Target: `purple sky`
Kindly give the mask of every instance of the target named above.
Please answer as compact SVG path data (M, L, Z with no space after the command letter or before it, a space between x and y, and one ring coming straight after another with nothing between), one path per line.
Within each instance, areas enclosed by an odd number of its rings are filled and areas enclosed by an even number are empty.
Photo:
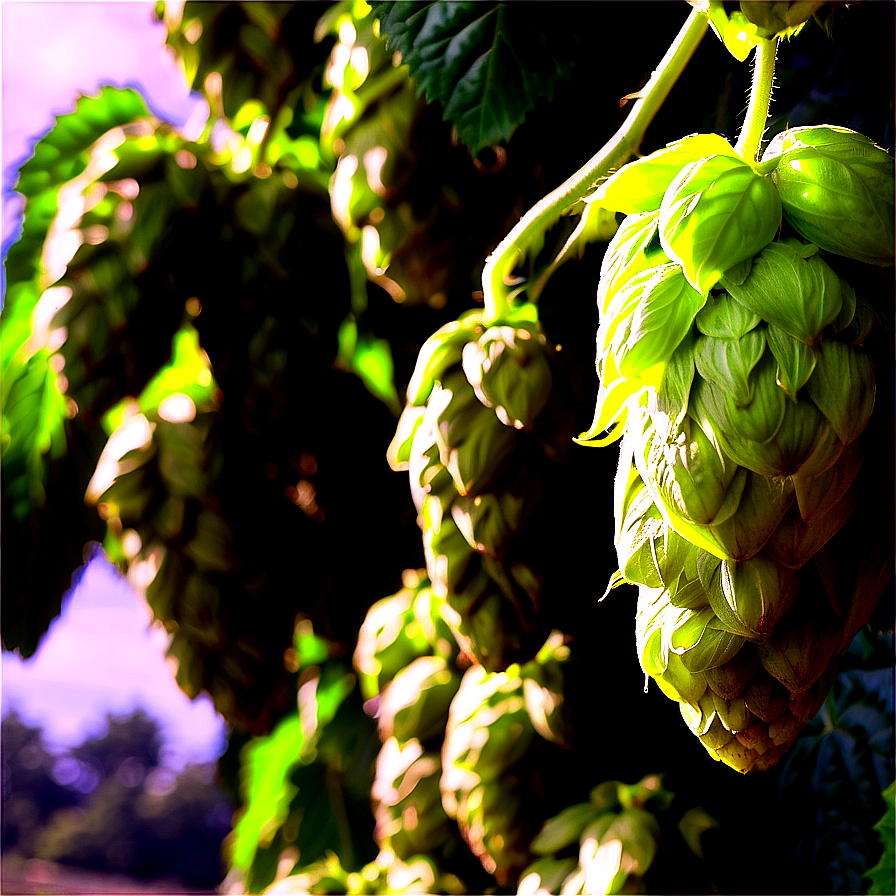
M185 125L192 114L207 115L206 104L191 94L175 61L164 48L165 27L154 18L154 2L90 2L50 0L3 0L0 10L2 30L2 112L3 224L4 243L14 221L7 192L14 179L14 169L30 154L34 142L51 127L56 115L72 111L78 94L95 94L101 85L134 86L141 90L153 112L177 125Z
M150 625L149 609L105 561L93 561L78 588L67 596L62 616L55 621L35 656L26 662L13 653L2 653L2 712L15 708L29 723L43 725L51 744L62 746L79 742L86 736L102 732L106 712L126 713L140 706L162 723L171 766L218 757L224 746L224 726L205 695L192 703L177 687L164 658L165 634ZM164 48L165 28L153 18L154 2L41 2L37 0L3 0L0 10L0 58L2 62L2 102L3 248L16 233L21 202L11 191L16 169L31 153L34 143L52 126L55 116L72 110L79 93L93 95L102 84L137 87L156 115L192 131L208 116L206 103L190 94L180 69Z

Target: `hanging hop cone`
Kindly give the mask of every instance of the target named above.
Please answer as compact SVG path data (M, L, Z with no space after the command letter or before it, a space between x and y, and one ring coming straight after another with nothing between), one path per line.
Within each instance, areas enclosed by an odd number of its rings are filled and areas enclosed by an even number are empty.
M533 786L539 760L534 751L547 740L563 744L567 735L562 692L562 665L570 653L560 633L553 633L535 659L523 665L513 664L505 672L489 672L479 664L468 668L451 703L442 749L442 775L440 784L444 809L457 823L466 842L485 868L503 886L512 881L533 859L528 845L537 829L545 794L538 794Z
M460 684L460 673L441 656L424 656L416 659L398 673L386 687L379 704L378 725L383 744L376 761L376 775L371 793L376 823L375 837L380 847L391 849L399 858L407 860L416 855L425 854L444 860L466 847L460 837L456 823L446 813L442 805L439 783L442 772L440 748L448 717L448 707Z
M427 569L435 593L448 602L443 612L464 652L492 671L533 657L551 629L541 603L543 574L528 558L522 539L535 536L551 522L539 513L547 467L563 459L575 427L574 415L563 398L564 374L555 352L541 331L530 305L517 310L510 320L488 324L478 309L441 328L423 345L407 393L407 404L387 456L393 470L407 470L424 540Z
M685 721L713 756L742 771L771 767L822 705L840 656L870 615L892 572L892 535L885 524L860 536L858 530L881 484L870 450L891 457L892 434L873 411L879 386L875 365L874 308L826 262L823 250L892 265L893 163L870 151L863 137L853 155L844 150L840 129L818 128L805 137L819 147L837 143L837 164L855 176L836 180L790 131L774 179L745 164L714 135L694 135L620 170L597 190L601 201L628 214L605 254L598 295L597 369L602 379L593 426L581 441L607 445L624 433L615 493L616 545L620 568L611 585L629 581L640 586L636 625L637 649L643 669L681 708ZM808 191L818 218L798 217L791 180L801 157L815 184ZM778 234L782 214L802 236L818 236L818 243ZM849 219L850 203L866 211ZM825 208L832 225L822 232Z

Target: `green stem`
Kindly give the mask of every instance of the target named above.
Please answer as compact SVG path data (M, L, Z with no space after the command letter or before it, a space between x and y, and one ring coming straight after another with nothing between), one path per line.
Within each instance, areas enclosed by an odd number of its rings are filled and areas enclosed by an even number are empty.
M596 181L627 162L632 155L638 152L644 133L699 44L708 27L708 17L694 8L684 25L640 95L639 99L621 127L605 146L582 167L562 184L542 199L525 214L498 246L487 261L483 271L484 312L487 320L493 321L506 317L510 309L509 290L504 278L524 251L530 234L544 232L574 203L589 193Z
M734 150L751 165L756 159L761 139L765 129L770 102L778 37L767 40L760 39L755 49L753 77L749 104L744 124Z

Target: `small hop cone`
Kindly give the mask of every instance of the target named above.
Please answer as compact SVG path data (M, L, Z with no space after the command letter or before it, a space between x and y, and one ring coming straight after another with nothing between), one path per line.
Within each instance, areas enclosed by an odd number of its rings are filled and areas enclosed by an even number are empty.
M519 667L513 666L506 672L490 673L477 664L466 671L451 707L442 750L441 792L445 811L456 820L464 838L485 869L503 883L517 875L529 862L528 842L532 833L519 817L525 789L515 768L527 752L535 732L526 710Z
M426 752L415 738L401 744L394 737L386 740L377 758L375 779L371 792L376 823L374 835L380 847L391 849L400 859L407 860L419 854L436 854L458 838L455 824L442 808L439 781L441 773L441 760L438 752Z
M456 822L467 844L485 868L503 885L514 879L533 860L532 838L536 832L532 816L538 817L542 798L535 793L540 753L534 753L549 742L562 744L569 733L563 711L563 665L570 654L561 633L553 632L534 659L521 666L516 663L503 672L489 672L478 664L467 669L451 705L442 748L442 799L445 810Z
M386 456L393 469L409 473L411 493L419 516L428 573L435 596L446 603L443 616L464 653L493 672L532 658L551 630L541 599L544 577L524 545L539 542L542 531L554 524L542 507L546 480L563 457L575 431L574 415L563 396L574 393L553 348L534 319L532 305L515 309L508 321L484 322L482 311L472 311L439 329L423 345L407 391L407 403Z

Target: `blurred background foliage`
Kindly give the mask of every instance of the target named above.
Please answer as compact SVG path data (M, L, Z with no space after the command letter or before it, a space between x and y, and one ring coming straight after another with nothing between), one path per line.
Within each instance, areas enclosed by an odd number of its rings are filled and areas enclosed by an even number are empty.
M415 4L336 3L158 3L157 12L192 87L207 97L212 115L196 141L154 118L136 92L110 88L82 100L36 146L15 187L26 199L22 237L8 251L3 327L3 647L31 656L93 545L101 544L167 628L180 686L192 697L206 690L231 727L230 744L216 771L230 803L195 769L153 790L159 740L148 719L110 722L109 733L54 761L35 732L13 717L4 723L4 850L148 876L175 873L187 884L234 892L863 892L893 877L880 835L893 777L893 593L847 655L827 703L779 769L742 778L708 760L661 693L644 690L632 635L634 593L597 601L616 564L612 535L613 455L571 446L563 463L534 464L546 495L543 537L533 548L545 570L544 648L488 673L460 648L425 572L423 548L406 482L384 460L420 346L432 332L477 304L484 260L521 215L611 138L687 15L686 5L443 3L445 29L462 47L440 79L436 40L412 28ZM859 130L887 149L893 147L893 85L869 59L892 61L893 5L832 4L780 51L772 128L830 122ZM586 430L593 412L597 280L605 243L598 239L544 282L538 318L564 366L566 426ZM736 135L750 70L706 38L646 134L642 153L697 131ZM543 273L578 221L570 215L548 233L531 275ZM892 292L892 280L865 271L866 288ZM506 90L474 76L487 58ZM582 516L582 494L603 511Z

